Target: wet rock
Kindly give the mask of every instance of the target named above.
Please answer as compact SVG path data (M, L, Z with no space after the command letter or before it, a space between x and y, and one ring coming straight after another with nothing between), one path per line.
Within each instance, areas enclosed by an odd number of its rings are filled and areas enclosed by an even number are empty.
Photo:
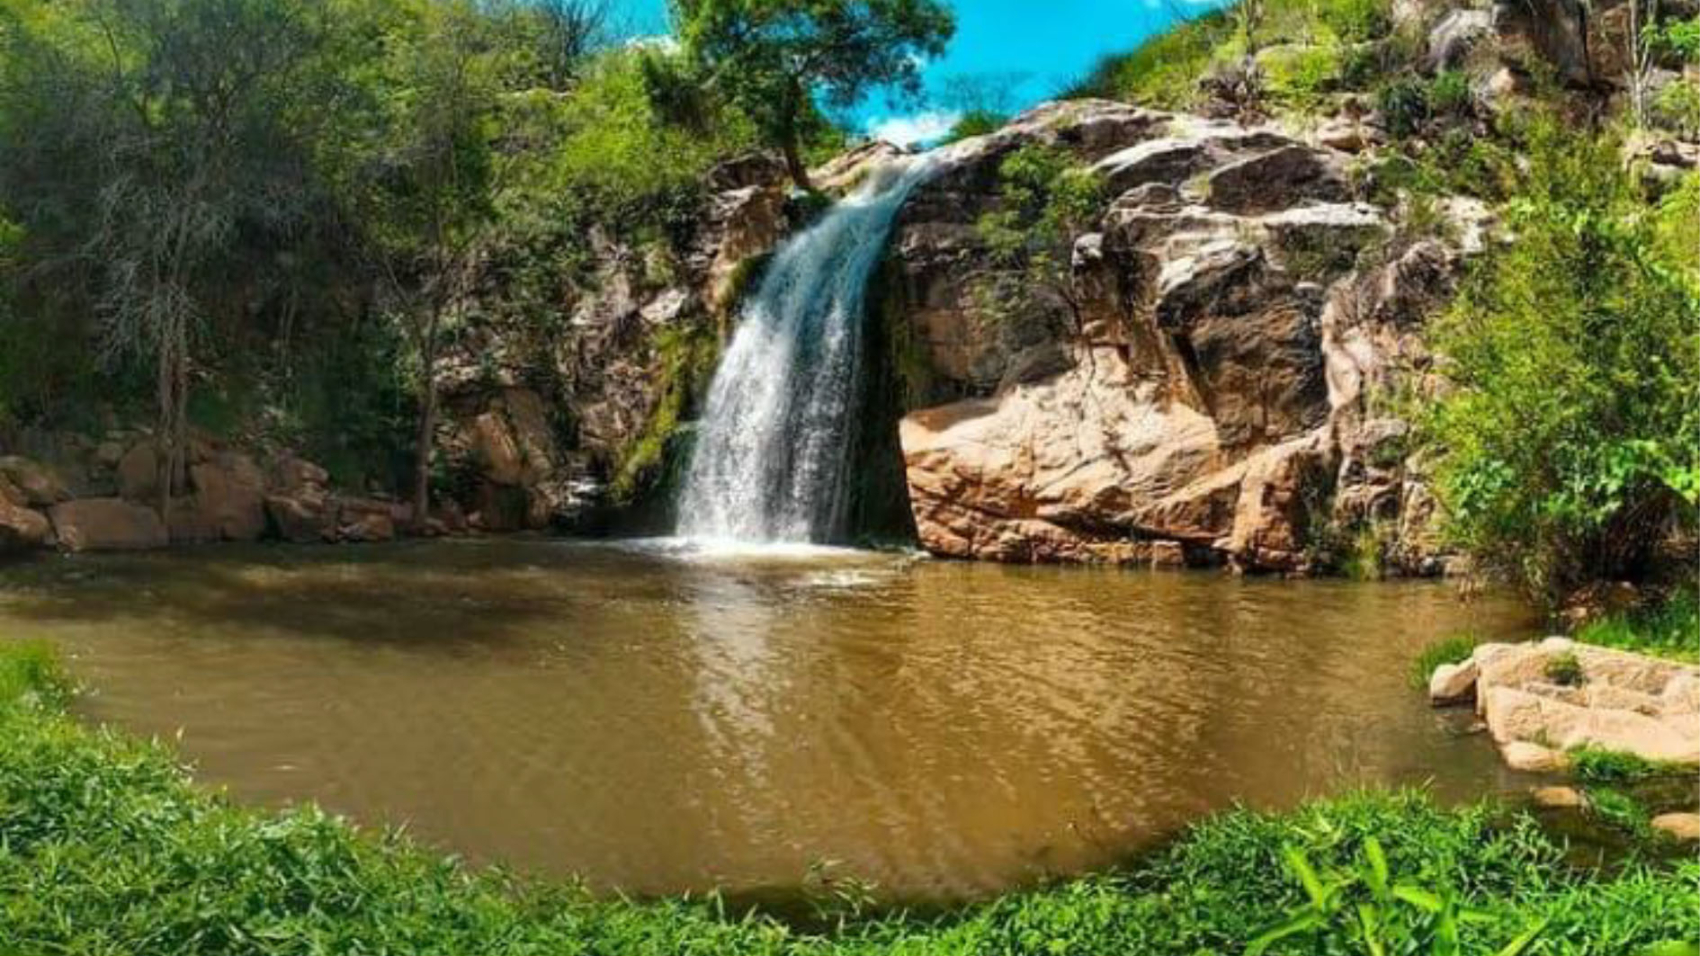
M1674 839L1685 842L1700 841L1700 813L1682 812L1676 812L1657 815L1651 821L1651 827Z
M115 498L101 499L82 499L54 505L49 513L59 545L62 549L73 552L96 551L143 550L165 547L169 541L167 530L157 514L150 508Z
M1428 691L1431 702L1437 705L1451 704L1469 699L1474 696L1479 670L1473 658L1459 664L1440 664L1430 677Z

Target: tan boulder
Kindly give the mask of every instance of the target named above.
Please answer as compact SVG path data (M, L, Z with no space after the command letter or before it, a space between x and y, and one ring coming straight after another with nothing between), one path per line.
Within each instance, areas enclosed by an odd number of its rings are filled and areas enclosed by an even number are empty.
M115 498L84 499L61 503L50 508L50 516L60 547L71 552L150 549L165 547L169 542L167 530L156 513L150 508Z
M213 452L201 463L191 466L189 470L191 493L173 503L169 523L172 540L188 542L256 541L267 531L267 515L264 491L265 476L251 458L235 452Z
M1444 663L1438 666L1430 677L1428 691L1431 702L1438 705L1449 704L1469 699L1475 694L1479 671L1478 666L1472 658L1459 663Z
M1205 417L1185 407L1162 402L1154 392L1140 387L1115 349L1099 349L1082 358L1075 368L1044 384L1021 386L998 398L969 401L913 413L899 424L912 506L923 546L939 554L1013 561L1150 561L1151 553L1144 540L1169 536L1137 512L1186 488L1219 462L1214 429ZM1226 533L1225 525L1203 536Z
M1531 798L1536 806L1552 809L1578 809L1587 806L1586 796L1576 788L1565 786L1538 787L1532 791Z
M47 507L72 498L70 490L53 469L41 463L19 456L0 456L0 477L11 487L14 503L37 508ZM21 494L21 501L14 496Z
M34 510L13 502L4 497L0 497L0 554L33 550L48 545L52 537L52 525L47 517Z
M314 543L334 540L336 533L336 512L322 492L303 491L292 494L273 494L265 496L264 502L269 525L280 539L293 543Z
M1509 767L1515 770L1534 773L1558 772L1568 768L1568 760L1563 753L1552 748L1525 741L1514 741L1500 746L1501 757Z
M1675 812L1657 815L1651 821L1651 827L1676 840L1687 842L1700 841L1700 813L1684 812Z

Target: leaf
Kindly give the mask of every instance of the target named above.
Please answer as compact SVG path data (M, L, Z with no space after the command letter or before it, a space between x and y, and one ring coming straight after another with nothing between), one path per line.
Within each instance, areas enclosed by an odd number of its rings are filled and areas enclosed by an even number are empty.
M1244 956L1261 956L1271 945L1281 940L1315 928L1322 925L1323 919L1321 915L1313 911L1305 911L1271 927L1250 942L1244 952Z
M1498 952L1497 956L1521 956L1532 942L1544 931L1549 922L1549 918L1543 918L1532 925Z
M1359 903L1357 910L1365 944L1369 951L1369 956L1385 956L1386 951L1380 939L1378 912L1374 906L1368 903Z
M1283 857L1289 869L1300 882L1313 905L1323 909L1327 904L1329 895L1305 854L1293 845L1284 845L1282 851Z
M1399 884L1392 889L1392 895L1397 898L1428 913L1440 913L1444 908L1444 904L1440 897L1430 892L1409 884Z
M1379 840L1372 836L1365 839L1364 854L1369 866L1369 886L1379 900L1387 896L1390 873L1387 861Z

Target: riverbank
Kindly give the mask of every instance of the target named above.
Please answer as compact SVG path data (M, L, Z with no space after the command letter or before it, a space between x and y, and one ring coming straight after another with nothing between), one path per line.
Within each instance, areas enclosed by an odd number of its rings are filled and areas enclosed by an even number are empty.
M80 726L65 714L71 691L51 655L36 645L8 643L0 647L0 841L0 919L9 942L25 951L271 954L321 952L584 953L1232 953L1303 905L1306 893L1283 865L1283 846L1295 847L1325 874L1361 868L1370 836L1382 845L1393 876L1436 896L1485 914L1462 925L1465 952L1492 952L1544 920L1536 953L1631 953L1657 941L1700 937L1700 863L1685 861L1668 870L1636 861L1611 874L1573 872L1531 819L1486 805L1445 812L1414 792L1370 794L1313 804L1288 815L1230 812L1195 826L1171 847L1125 869L993 899L941 919L857 918L855 887L829 884L818 896L822 909L843 916L832 931L801 931L764 916L736 914L715 899L600 900L569 884L542 885L493 871L473 871L394 836L361 831L310 808L279 814L248 811L195 787L167 749ZM1348 905L1319 927L1277 945L1269 952L1359 951L1356 909ZM1426 932L1435 919L1418 907L1393 901L1381 909L1389 932ZM1370 891L1348 886L1345 897L1371 902Z

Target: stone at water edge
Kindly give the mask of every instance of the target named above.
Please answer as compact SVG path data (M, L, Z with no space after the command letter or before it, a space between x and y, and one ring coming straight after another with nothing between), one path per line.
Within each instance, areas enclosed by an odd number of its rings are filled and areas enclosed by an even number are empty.
M1552 748L1524 741L1513 741L1501 746L1501 756L1509 767L1515 770L1530 772L1555 772L1565 770L1570 763L1563 753Z
M1441 705L1462 702L1473 697L1479 673L1479 669L1473 658L1456 664L1440 664L1431 675L1428 691L1432 704Z
M1589 803L1584 794L1575 788L1567 786L1550 786L1537 788L1531 792L1532 801L1539 807L1554 809L1585 808Z
M1700 841L1700 813L1684 812L1662 814L1653 818L1651 822L1652 827L1677 840L1688 842Z

